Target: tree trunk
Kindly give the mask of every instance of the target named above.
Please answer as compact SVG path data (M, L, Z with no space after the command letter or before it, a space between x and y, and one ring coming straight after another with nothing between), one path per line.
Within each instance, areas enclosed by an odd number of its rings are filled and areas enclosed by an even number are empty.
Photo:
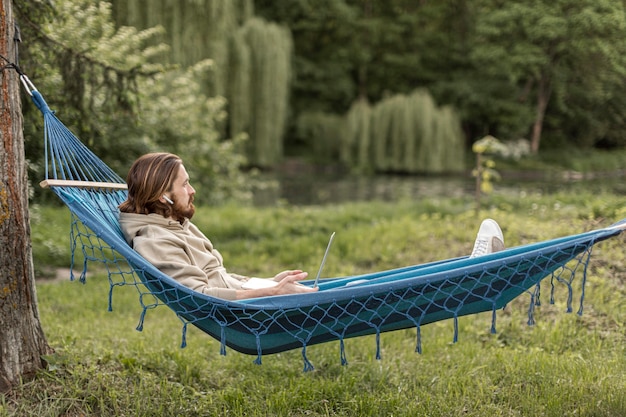
M551 89L550 86L550 82L548 78L544 76L539 80L537 98L537 107L535 119L532 130L531 141L531 151L533 154L537 154L539 149L545 112L549 101Z
M0 74L0 181L0 187L0 392L5 392L22 379L27 378L43 367L44 363L41 356L52 351L47 343L39 320L32 257L28 208L28 186L22 127L21 104L19 92L20 84L18 74L12 68L5 68ZM11 0L0 0L0 54L10 60L17 56L17 46Z

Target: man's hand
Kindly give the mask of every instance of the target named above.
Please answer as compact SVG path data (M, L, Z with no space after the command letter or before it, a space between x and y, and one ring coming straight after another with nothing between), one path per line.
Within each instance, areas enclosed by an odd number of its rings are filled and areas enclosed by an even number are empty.
M247 290L237 290L237 299L242 299L291 294L306 293L310 293L318 291L319 288L315 287L315 288L303 285L298 282L299 281L307 278L308 273L301 270L287 270L279 273L272 279L278 283L278 285L268 288L263 288Z
M308 276L308 273L301 270L288 270L278 273L273 279L275 282L280 282L286 279L293 283L304 279Z

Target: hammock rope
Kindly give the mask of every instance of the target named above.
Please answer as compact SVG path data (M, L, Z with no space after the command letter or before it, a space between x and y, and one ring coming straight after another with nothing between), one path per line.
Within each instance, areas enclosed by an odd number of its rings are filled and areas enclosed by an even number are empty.
M385 332L409 328L416 328L416 352L422 353L421 326L444 319L454 319L454 342L458 341L458 318L465 315L492 311L491 333L496 333L496 311L524 293L529 295L528 324L534 324L534 308L539 305L540 281L550 276L550 302L554 304L554 294L558 286L565 286L567 293L567 310L572 312L574 276L581 275L583 287L593 246L599 242L617 235L626 227L626 219L607 228L516 247L478 258L463 257L356 276L321 279L318 292L234 301L218 299L190 290L161 272L145 260L126 243L118 223L118 205L126 199L125 181L95 155L59 121L32 83L23 79L34 102L44 116L46 156L46 179L40 184L50 188L71 210L71 228L72 270L77 251L81 251L84 259L80 280L85 282L88 263L95 262L105 266L109 281L109 310L113 309L113 289L123 286L133 286L138 290L141 309L137 330L142 330L148 311L164 304L174 311L182 322L182 347L186 346L187 327L190 323L220 342L220 353L225 355L227 346L244 354L256 355L255 363L261 364L263 355L301 348L305 372L314 368L307 356L307 346L338 340L341 364L348 364L344 341L349 338L375 334L377 359L381 358L380 334ZM582 289L578 314L582 314L584 293Z

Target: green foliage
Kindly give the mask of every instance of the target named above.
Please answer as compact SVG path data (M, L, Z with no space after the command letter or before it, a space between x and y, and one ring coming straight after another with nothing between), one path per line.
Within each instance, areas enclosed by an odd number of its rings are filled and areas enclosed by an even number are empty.
M601 178L608 175L618 175L623 172L626 162L626 150L622 149L610 150L572 149L565 153L561 150L547 149L537 155L526 156L522 158L498 158L498 164L505 170L511 170L533 172L541 172L545 175L566 178L570 177Z
M239 134L250 131L252 118L252 87L251 89L252 59L250 46L246 41L243 30L236 30L232 36L230 45L231 55L229 62L230 76L230 96L238 98L230 101L229 110L229 125L230 131L234 134Z
M50 104L71 120L79 136L93 142L98 154L117 169L128 163L116 160L117 149L124 149L123 155L135 155L144 150L143 143L123 139L142 136L136 122L138 79L154 70L153 63L174 63L187 68L210 57L215 66L201 77L203 96L225 98L226 121L218 126L223 138L247 133L248 163L270 168L285 154L325 159L330 155L362 172L375 171L369 160L393 170L411 165L413 141L405 143L404 161L393 161L402 151L401 139L380 139L380 147L393 149L395 157L370 153L376 144L363 142L365 129L356 129L339 145L302 136L317 134L309 114L330 116L321 123L352 113L353 102L362 107L347 123L354 126L355 120L363 116L364 102L373 108L392 96L410 94L417 89L427 90L442 109L449 105L462 123L465 149L477 138L490 134L507 141L528 138L543 149L598 146L612 148L626 145L624 79L626 75L626 41L623 36L626 21L623 2L608 0L565 0L551 1L443 0L438 2L337 0L287 0L279 2L264 0L198 0L183 2L172 0L114 0L112 8L92 0L54 2L57 11L72 10L72 15L52 21L46 30L58 30L65 40L36 29L41 27L42 10L50 10L48 1L27 0L17 5L23 31L22 60L33 64L24 67L41 88L49 83L64 94ZM41 167L41 150L32 141L31 123L27 123L29 156L34 170ZM397 115L391 126L369 124L368 128L398 133L407 129L405 116ZM117 29L113 33L110 21L86 17L93 9L104 15L112 9ZM110 67L100 67L99 55L112 63ZM42 84L39 71L52 77ZM32 48L33 41L41 39L43 47ZM329 150L311 147L327 143ZM81 89L97 98L92 102ZM416 165L423 166L431 161L423 160ZM138 65L127 67L124 60ZM328 131L328 123L318 130Z
M329 0L323 2L295 1L276 2L264 0L255 2L256 12L271 20L276 20L289 26L294 36L295 54L294 114L311 109L343 114L355 100L366 99L373 105L391 93L408 93L418 87L427 88L439 105L452 104L461 118L467 144L489 133L509 141L529 136L537 115L540 80L545 81L543 93L549 100L540 124L542 128L542 146L549 147L604 145L609 146L624 146L624 121L620 114L624 106L624 17L623 2L607 0L596 1L483 1L475 2L452 0L434 2Z
M246 151L247 160L250 165L270 168L283 158L283 138L288 116L293 48L291 35L288 29L254 16L252 0L233 1L229 0L201 0L183 3L169 0L152 0L149 7L142 1L114 0L114 6L118 23L134 25L143 29L162 24L166 32L164 39L171 47L170 61L186 68L209 58L215 63L200 92L208 97L223 97L227 100L224 108L228 115L228 120L224 124L222 132L225 136L247 135L248 139L245 146L235 146L241 152Z
M141 81L141 87L143 107L139 115L140 135L136 140L144 142L146 148L152 151L166 151L175 153L181 157L195 187L202 192L196 193L196 201L200 204L218 204L228 200L249 201L253 178L244 174L241 168L247 163L242 151L247 138L243 133L230 140L221 140L221 125L225 122L224 99L220 97L206 97L201 81L212 71L212 62L207 60L185 69L172 70Z
M487 0L479 3L476 27L476 44L472 52L472 60L491 76L508 82L517 89L517 99L536 110L537 122L541 124L548 102L552 110L549 127L564 129L576 139L566 136L566 141L590 146L606 134L607 115L605 111L593 111L594 106L604 107L613 96L618 97L626 72L625 45L622 40L626 22L623 2L586 0L533 1L511 1L504 3ZM533 150L539 149L539 137L533 137ZM525 132L517 132L522 137ZM590 118L590 112L596 114Z
M450 107L437 108L429 93L423 90L417 90L409 95L395 95L381 101L370 109L366 102L355 103L347 117L347 130L343 138L346 142L342 147L342 161L352 161L352 167L358 169L370 166L380 172L431 173L453 172L463 170L464 153L463 138L458 117Z
M488 135L472 144L472 150L476 156L476 164L471 174L476 178L476 185L475 196L477 208L480 208L482 194L491 194L494 190L494 182L501 179L500 173L495 169L496 165L495 157L498 157L518 160L530 154L530 146L526 140L511 141L504 143L490 135Z
M358 94L352 74L355 68L352 56L363 53L364 44L360 43L359 48L355 48L355 21L358 17L357 11L343 0L305 0L276 2L271 0L255 0L255 12L270 21L274 21L288 26L292 33L294 45L294 64L293 99L292 106L294 116L308 111L340 114L344 113Z
M144 29L162 25L165 31L161 41L171 46L167 61L186 67L206 59L212 59L217 65L211 77L210 88L205 92L209 95L225 95L230 76L228 66L230 37L245 21L253 16L253 0L195 0L182 2L177 0L111 0L116 24L121 25L129 25Z
M159 27L142 30L126 26L116 28L111 19L111 5L105 2L63 0L55 3L55 14L38 27L44 42L29 44L29 62L38 71L32 78L51 106L58 109L57 115L83 142L116 171L124 176L133 160L143 153L160 150L177 153L183 158L195 182L205 192L197 196L199 203L214 203L229 199L247 201L252 183L240 170L247 163L243 154L245 134L226 141L221 134L225 129L225 101L221 96L208 98L204 84L214 76L214 67L210 61L201 61L185 69L178 69L162 64L167 47L154 41L164 33ZM34 123L28 128L28 157L36 178L43 179L43 138L41 126L33 130ZM30 118L40 120L42 115L31 112Z
M340 147L343 143L342 138L345 133L344 120L341 116L319 112L305 112L300 115L296 123L296 135L307 147L313 151L313 157L316 162L325 163L331 163L337 160L339 154L344 155Z
M341 143L341 151L340 158L341 162L357 171L365 172L373 170L371 163L373 155L373 146L372 148L373 136L371 131L372 119L372 109L368 102L364 99L359 99L353 103L346 116L346 126Z
M67 122L69 128L103 159L117 169L129 163L128 155L136 154L143 149L140 142L129 140L126 134L135 124L135 113L139 109L137 83L139 78L163 71L164 65L149 63L159 58L166 49L166 45L147 46L151 39L159 34L160 29L156 28L140 31L131 27L116 28L111 20L110 4L103 2L96 4L90 1L65 1L54 2L54 15L37 26L36 36L42 41L28 43L27 62L23 68L61 119ZM42 168L42 137L41 130L34 131L29 128L27 140L30 144L28 148L28 158L34 163L34 167ZM29 119L41 118L40 114L32 112ZM43 178L43 171L37 171L36 178ZM29 30L30 39L36 35Z
M35 271L36 277L46 277L54 274L55 269L68 267L71 255L70 240L70 212L65 208L53 207L31 204L29 210L31 229L31 239Z
M237 62L233 68L240 71L234 77L236 82L232 92L240 92L240 96L230 95L232 102L239 102L238 108L243 109L231 115L241 118L231 121L231 127L239 128L248 127L244 130L232 132L236 133L247 132L250 137L248 155L252 164L263 167L271 167L281 160L283 155L283 135L286 127L291 69L290 61L293 46L290 32L285 28L258 18L253 18L247 20L240 30L242 35L234 38L233 52L239 54L233 59ZM248 87L250 91L245 91L243 87Z
M438 173L459 171L463 169L464 157L463 138L458 117L449 106L438 108L427 91L417 90L408 96L400 94L389 97L372 106L364 99L357 100L346 115L341 119L334 115L313 112L304 114L298 121L298 136L310 142L315 155L328 157L338 150L340 161L352 170L358 172Z
M492 136L488 135L473 144L472 149L476 156L476 165L472 171L472 175L476 178L476 201L477 207L480 207L480 198L482 193L489 194L493 191L493 182L500 179L500 174L495 169L495 162L488 157L491 155L501 153L504 146L499 140Z

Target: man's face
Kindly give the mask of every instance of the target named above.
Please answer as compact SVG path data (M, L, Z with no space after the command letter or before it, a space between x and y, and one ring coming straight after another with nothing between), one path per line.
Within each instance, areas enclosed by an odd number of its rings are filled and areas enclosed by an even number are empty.
M183 165L181 164L175 179L172 185L171 195L170 199L174 201L172 217L182 222L183 218L191 219L195 212L195 208L193 204L195 189L189 184L189 177Z

